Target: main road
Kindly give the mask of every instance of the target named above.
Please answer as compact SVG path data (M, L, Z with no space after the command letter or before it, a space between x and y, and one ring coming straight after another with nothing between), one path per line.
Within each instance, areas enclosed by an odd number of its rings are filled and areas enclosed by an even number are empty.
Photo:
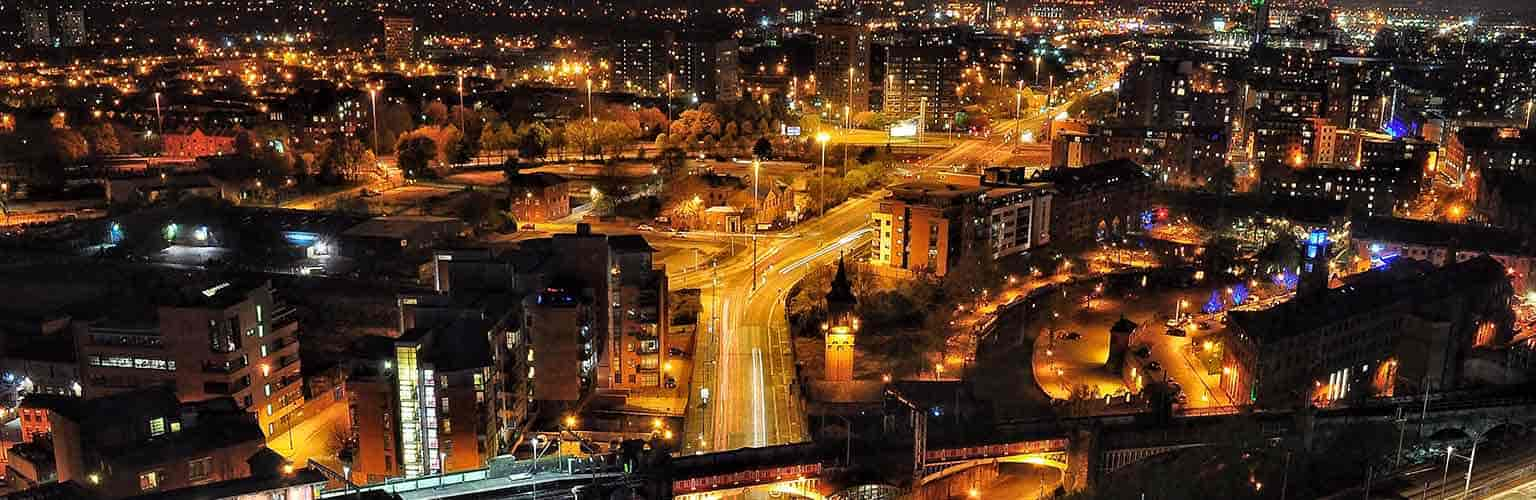
M704 266L673 273L669 278L670 289L700 288L704 308L697 345L682 447L685 454L802 442L809 439L796 371L792 340L787 323L785 305L790 289L818 265L834 261L842 254L867 243L876 235L870 217L883 193L876 193L852 199L795 229L792 238L717 235L712 237L734 239L744 250ZM1063 102L1038 115L1005 124L1001 129L1011 133L994 134L993 140L963 139L914 165L920 174L970 162L1001 163L1016 144L1018 131L1037 127L1052 115L1070 106ZM1089 92L1072 93L1069 101L1086 96Z
M796 230L797 238L758 238L754 267L751 238L738 238L747 250L701 269L671 275L671 288L700 288L704 297L704 330L700 331L683 451L705 451L767 446L806 441L808 436L798 392L792 342L784 307L790 289L818 265L835 260L839 255L871 241L870 215L881 195L877 193L848 201Z

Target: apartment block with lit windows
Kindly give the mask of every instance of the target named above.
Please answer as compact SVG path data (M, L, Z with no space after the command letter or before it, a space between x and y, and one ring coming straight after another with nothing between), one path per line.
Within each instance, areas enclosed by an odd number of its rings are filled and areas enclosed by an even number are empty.
M815 73L816 87L824 118L833 118L839 123L869 109L870 101L870 35L865 25L838 18L819 19L815 30L817 37Z
M956 89L960 84L962 69L958 51L952 47L927 47L895 46L888 49L886 54L883 111L886 116L896 120L917 119L925 129L940 129L943 123L952 121L954 114L960 109Z
M255 414L264 432L275 435L293 424L289 415L303 404L297 331L299 326L292 309L279 303L269 282L223 282L181 290L154 306L133 307L77 326L75 340L81 367L83 396L90 397L114 394L150 385L169 384L182 401L196 401L229 396L242 408Z

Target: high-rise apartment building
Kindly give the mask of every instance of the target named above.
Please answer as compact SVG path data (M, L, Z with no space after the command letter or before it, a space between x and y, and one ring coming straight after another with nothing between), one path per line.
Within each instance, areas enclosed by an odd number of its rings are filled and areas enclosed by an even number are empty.
M652 96L664 93L666 68L663 57L665 52L659 40L645 35L620 38L614 42L614 53L613 57L614 79L617 86L626 91L645 96Z
M49 10L45 8L28 8L20 10L21 20L25 43L34 46L51 46L53 42Z
M919 47L897 46L888 49L886 59L886 81L884 87L883 114L894 120L917 119L924 128L937 128L954 117L960 106L955 91L961 78L961 62L955 49L942 47Z
M852 21L835 18L824 18L816 26L817 40L815 74L817 93L820 99L822 117L833 119L838 123L851 123L852 117L861 112L869 110L870 94L869 75L870 53L870 35L865 26Z
M739 43L727 34L704 31L679 33L669 31L662 39L666 48L667 62L673 75L672 92L690 94L702 100L716 100L728 102L738 100L741 96ZM666 75L655 75L662 91L666 90Z
M383 16L381 20L383 36L383 52L386 59L397 60L409 58L413 52L415 40L415 27L413 18L406 16Z
M80 9L59 10L55 20L59 45L66 47L76 47L84 45L86 40L85 12Z

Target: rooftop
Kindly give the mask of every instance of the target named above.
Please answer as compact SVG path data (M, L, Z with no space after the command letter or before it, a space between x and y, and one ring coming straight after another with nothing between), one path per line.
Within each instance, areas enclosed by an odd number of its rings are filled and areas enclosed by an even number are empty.
M1274 341L1312 332L1346 318L1372 314L1383 309L1403 303L1413 304L1453 295L1471 287L1506 279L1504 267L1490 257L1482 256L1438 268L1424 262L1400 259L1385 268L1369 271L1351 279L1349 284L1310 296L1299 296L1269 309L1254 311L1231 311L1229 316L1234 327L1261 342Z
M317 470L306 468L287 474L271 477L263 477L255 476L212 483L137 496L128 497L132 500L212 500L238 498L244 498L256 493L292 487L317 485L325 483L327 479L325 475Z
M1150 177L1141 166L1130 160L1118 159L1088 165L1078 168L1055 168L1043 171L1039 174L1039 179L1053 182L1060 192L1073 192L1087 190L1099 186L1137 179L1150 181Z
M568 182L564 177L550 173L540 172L538 173L532 173L522 174L510 177L507 181L508 186L512 188L535 189L540 189L564 184Z
M1519 234L1494 227L1387 217L1370 217L1352 222L1352 237L1356 239L1397 242L1510 255L1531 255L1531 250Z
M457 223L458 219L450 217L428 216L385 216L373 218L347 230L342 234L347 236L356 237L389 238L404 239L426 226Z
M983 188L971 186L964 186L924 181L915 181L892 186L888 189L892 192L892 197L905 201L913 201L939 199L953 199L977 195L983 192Z
M1536 149L1536 129L1505 128L1499 127L1468 127L1460 130L1457 134L1457 138L1466 148L1485 149L1504 149L1508 148L1531 149Z

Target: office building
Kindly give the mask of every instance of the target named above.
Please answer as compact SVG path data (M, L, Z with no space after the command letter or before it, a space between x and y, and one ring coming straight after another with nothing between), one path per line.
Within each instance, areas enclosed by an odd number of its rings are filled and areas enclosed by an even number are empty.
M399 458L402 474L411 477L483 467L488 455L482 446L487 436L481 413L487 397L487 382L494 376L489 333L496 327L496 320L466 315L432 326L418 326L404 332L395 342L394 366L399 436Z
M535 173L518 175L507 180L507 186L509 190L509 211L516 222L520 224L525 223L550 222L570 215L570 184L562 177L552 173Z
M864 25L838 18L826 18L819 21L816 27L817 40L815 74L817 94L820 102L822 118L837 123L851 123L851 118L861 112L869 110L870 96L869 78L870 50L870 36Z
M1337 168L1310 168L1298 171L1284 179L1264 181L1269 194L1277 198L1291 200L1295 203L1306 203L1314 199L1326 199L1346 202L1352 214L1360 216L1391 216L1399 200L1412 197L1410 193L1398 194L1395 179L1382 172L1371 170L1357 170Z
M524 314L523 331L536 354L533 358L535 400L573 402L592 390L623 392L628 389L661 387L666 381L661 358L669 346L665 346L667 281L664 267L652 260L654 251L641 235L595 235L586 224L579 224L576 233L558 234L551 238L524 242L521 254L530 263L516 271L520 279L532 293L523 299Z

